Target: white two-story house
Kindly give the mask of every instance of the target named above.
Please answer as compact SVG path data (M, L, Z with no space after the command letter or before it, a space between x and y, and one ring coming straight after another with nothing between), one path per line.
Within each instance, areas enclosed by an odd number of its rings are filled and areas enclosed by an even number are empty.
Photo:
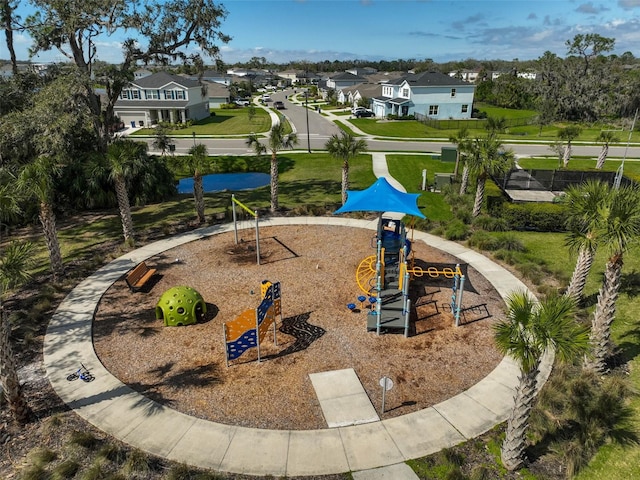
M377 117L385 117L389 115L405 116L415 114L423 115L435 119L469 119L471 116L475 86L466 82L438 72L421 72L423 73L408 74L382 85L382 95L374 98L371 107Z
M208 97L202 86L197 81L164 72L160 72L142 78L136 79L123 89L114 107L115 114L128 126L142 126L151 125L161 122L185 122L190 119L196 121L210 116Z

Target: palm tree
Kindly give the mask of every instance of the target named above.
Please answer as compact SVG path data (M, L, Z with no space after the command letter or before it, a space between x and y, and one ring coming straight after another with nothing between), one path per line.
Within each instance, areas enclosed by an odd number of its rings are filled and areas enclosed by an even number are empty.
M166 126L162 125L158 125L155 129L154 139L152 143L153 148L161 151L161 155L165 158L167 150L170 150L173 143L173 139L168 135L169 130Z
M602 374L607 370L606 361L612 352L612 346L610 341L611 325L615 317L616 304L620 288L624 254L631 246L637 242L640 235L640 188L633 186L625 186L613 191L608 204L603 207L603 216L602 227L599 233L599 246L606 249L608 256L605 269L603 282L599 291L596 308L592 321L590 339L591 355L585 359L585 367Z
M486 121L485 128L489 133L495 133L493 134L501 133L505 133L507 125L505 117L487 117Z
M198 222L201 224L205 222L205 208L203 182L203 172L207 164L208 154L207 147L203 144L198 143L188 150L189 155L182 160L192 176L194 181L194 198Z
M563 157L563 164L564 168L567 168L571 155L572 151L571 146L571 142L580 135L581 129L579 126L571 125L564 128L560 129L558 133L558 137L562 140L566 141Z
M486 137L476 138L470 144L470 151L466 163L469 169L469 173L475 175L477 179L475 200L472 215L474 218L480 215L482 206L484 201L484 194L486 181L489 176L505 174L512 169L515 163L514 154L512 150L502 150L502 144L495 133L489 133Z
M113 182L115 190L122 223L124 239L126 244L132 246L134 245L134 231L132 217L130 207L127 181L133 177L141 168L145 159L147 150L147 144L127 139L118 139L108 146L106 157L107 164L106 167L109 173L109 179Z
M505 438L501 450L502 464L511 471L521 468L525 460L526 434L529 424L530 414L537 396L537 384L538 370L543 356L547 350L556 355L557 359L564 361L584 352L588 344L587 331L574 320L574 302L567 296L551 296L538 303L525 291L516 291L507 296L507 318L494 326L494 336L498 349L506 355L510 355L517 363L520 369L519 383L514 396L514 405L507 422Z
M608 155L609 145L613 143L619 142L619 138L613 132L609 131L601 131L599 135L596 139L596 142L602 143L602 149L598 157L596 165L596 169L602 169L606 160Z
M565 294L573 299L575 303L579 304L582 298L585 284L593 263L597 247L598 233L602 226L603 216L603 209L608 203L611 193L610 187L606 184L599 181L589 181L579 186L572 186L567 189L564 199L566 207L567 223L569 230L566 243L572 252L577 252L577 261L568 287Z
M27 242L19 243L15 242L6 247L0 256L0 384L3 389L6 400L15 420L23 425L28 421L31 411L22 391L17 373L17 365L10 338L10 325L1 301L7 291L25 282L30 278L27 269L33 259L32 244Z
M461 160L462 160L463 162L468 150L469 136L468 127L462 127L457 133L449 137L449 141L457 146L457 150L456 161L454 171L454 177L457 177ZM462 179L464 186L461 183L460 195L466 194L466 188L468 180L468 170L465 163L465 168L463 171Z
M341 182L342 204L346 203L347 195L347 190L349 186L349 161L354 158L359 154L367 150L367 144L365 140L361 139L356 139L349 133L342 131L340 136L333 134L324 146L330 155L334 158L342 161L342 177Z
M275 212L278 208L278 164L277 155L278 151L287 148L291 148L298 143L297 136L295 133L285 134L285 128L284 123L280 122L272 126L267 142L267 146L261 144L256 134L251 134L247 139L246 144L255 151L257 155L264 154L268 149L271 153L270 174L271 204L271 212Z
M38 157L32 162L26 165L19 174L17 182L18 189L25 193L25 195L36 199L39 205L38 214L48 251L54 281L58 280L63 274L63 260L57 235L56 220L54 208L55 188L55 181L62 169L52 156L43 155Z
M0 254L0 382L8 405L16 421L23 424L29 420L30 410L22 391L17 373L17 365L10 339L10 326L2 302L6 292L28 281L30 277L28 269L33 259L32 244L28 242L15 242L8 245ZM0 187L0 234L3 226L2 222L11 218L19 212L17 197L11 183L5 181L12 177L4 177L7 172L3 172L3 182Z

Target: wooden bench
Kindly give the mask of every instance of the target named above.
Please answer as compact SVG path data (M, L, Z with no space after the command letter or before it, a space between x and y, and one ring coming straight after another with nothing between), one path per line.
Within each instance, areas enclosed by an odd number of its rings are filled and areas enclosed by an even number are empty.
M136 292L142 289L144 286L151 278L156 272L158 270L151 268L149 268L144 261L143 261L134 268L126 275L125 280L127 284L132 292Z

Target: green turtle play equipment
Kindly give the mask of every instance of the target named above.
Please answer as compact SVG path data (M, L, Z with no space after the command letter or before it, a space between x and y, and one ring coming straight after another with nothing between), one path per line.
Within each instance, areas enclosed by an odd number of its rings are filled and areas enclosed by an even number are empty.
M156 309L156 319L164 319L164 326L180 326L194 324L206 314L206 304L202 296L193 288L186 286L177 286L171 288L164 292L157 304Z

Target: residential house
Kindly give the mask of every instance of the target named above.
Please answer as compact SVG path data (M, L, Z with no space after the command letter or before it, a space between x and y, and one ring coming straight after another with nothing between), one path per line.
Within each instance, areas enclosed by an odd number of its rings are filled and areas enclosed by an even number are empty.
M230 86L233 80L232 76L226 73L213 70L205 70L202 75L202 80L205 80L209 82L213 82L224 85ZM193 80L197 79L192 77Z
M327 81L327 88L336 90L340 90L347 87L366 82L366 78L361 76L346 72L342 72L330 77Z
M207 87L208 100L210 109L220 108L221 105L231 103L229 87L220 83L213 81L209 81L203 80L203 82Z
M279 79L278 84L283 87L295 85L312 84L310 83L316 84L320 78L316 73L302 70L288 70L284 71L276 72Z
M357 76L361 76L366 77L373 74L377 73L377 69L376 69L372 67L353 67L353 68L345 70L348 73L350 73Z
M463 80L467 82L474 83L479 79L480 69L476 69L474 70L461 70L449 72L449 76L457 78Z
M135 80L123 89L114 107L115 114L127 125L137 126L150 125L160 122L169 122L176 123L202 119L210 116L208 98L203 93L203 87L196 81L166 72L159 72L152 75Z
M475 85L463 81L438 72L410 73L400 78L381 85L383 94L372 99L372 109L377 117L384 117L390 114L401 116L405 116L414 114L436 119L467 119L471 117Z
M353 106L357 106L363 98L369 99L369 105L366 106L370 108L371 98L380 97L382 93L382 85L375 83L363 83L351 87L347 87L338 92L338 102L341 103Z

